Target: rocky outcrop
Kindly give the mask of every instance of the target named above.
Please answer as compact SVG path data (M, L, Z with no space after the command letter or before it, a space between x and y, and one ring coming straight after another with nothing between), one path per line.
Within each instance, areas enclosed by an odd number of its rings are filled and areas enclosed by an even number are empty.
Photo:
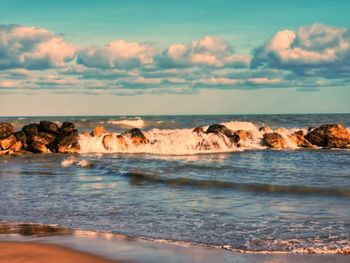
M145 136L141 130L137 128L133 128L133 129L128 130L122 133L121 136L126 137L130 139L134 145L147 144L149 141Z
M311 130L305 137L311 144L321 147L334 148L350 148L350 132L341 124L327 124Z
M288 135L289 140L296 144L299 147L307 148L311 148L314 147L305 137L304 131L300 130Z
M286 139L282 137L279 133L273 132L271 133L265 133L263 136L263 141L265 145L271 148L280 149L287 148L287 143Z
M13 126L9 123L2 123L1 121L0 126L0 140L8 138L13 132L14 130Z
M95 137L97 137L106 133L107 133L106 129L102 126L96 126L92 131L91 135Z

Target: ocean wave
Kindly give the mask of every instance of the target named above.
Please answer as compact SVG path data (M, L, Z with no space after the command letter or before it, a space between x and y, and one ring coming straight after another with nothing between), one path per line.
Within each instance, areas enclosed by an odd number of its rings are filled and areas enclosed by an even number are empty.
M179 178L173 178L163 177L155 174L151 174L135 171L137 172L128 172L123 174L128 177L131 184L138 185L154 183L152 184L162 184L175 187L184 187L207 188L228 189L232 189L242 191L260 193L294 194L301 195L324 195L329 196L350 197L350 189L338 187L318 187L294 185L263 184L259 183L239 183L216 180L201 180L181 177Z
M136 118L125 119L117 120L112 120L108 121L108 124L116 125L124 127L138 128L142 128L145 126L145 122L142 118L138 117L134 117Z

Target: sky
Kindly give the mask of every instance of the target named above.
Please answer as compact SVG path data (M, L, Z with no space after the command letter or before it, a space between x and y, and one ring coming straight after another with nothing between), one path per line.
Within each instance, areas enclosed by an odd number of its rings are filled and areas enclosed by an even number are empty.
M350 113L350 1L340 0L331 1L320 0L316 1L228 0L184 0L170 1L112 0L38 1L0 0L0 116L65 115L137 115L192 114L263 114L286 113Z

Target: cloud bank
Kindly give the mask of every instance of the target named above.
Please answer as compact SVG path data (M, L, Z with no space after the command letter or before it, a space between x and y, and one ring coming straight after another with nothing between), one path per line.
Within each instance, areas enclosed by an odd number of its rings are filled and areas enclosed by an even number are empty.
M45 29L41 29L16 25L0 25L0 69L20 68L29 69L42 69L62 67L66 66L66 63L72 60L75 56L76 48L72 45L65 42L61 37L54 34Z
M101 46L78 47L65 41L63 37L45 29L16 25L0 25L0 91L29 90L33 92L48 92L97 94L108 93L115 95L159 94L167 93L171 94L196 93L203 89L245 89L278 88L295 88L301 90L316 90L320 87L335 86L350 86L350 29L317 24L300 27L296 30L284 29L274 34L271 38L252 50L251 54L242 54L235 50L234 46L219 37L205 36L187 43L179 43L161 47L155 44L125 41L119 38Z
M253 68L266 67L281 69L286 69L298 74L307 74L327 76L337 77L337 72L341 77L342 73L349 72L350 68L350 29L330 27L322 24L312 24L314 25L301 27L295 31L287 30L279 31L269 40L263 45L254 50L252 65Z

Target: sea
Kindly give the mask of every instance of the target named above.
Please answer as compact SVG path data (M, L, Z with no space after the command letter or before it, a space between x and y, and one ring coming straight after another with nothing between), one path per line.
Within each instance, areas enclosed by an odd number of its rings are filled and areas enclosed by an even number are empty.
M350 129L350 114L311 114L307 115L256 115L162 116L93 116L53 117L1 117L0 122L10 122L18 131L23 125L42 120L54 121L59 124L65 121L74 122L80 134L102 124L109 132L118 134L130 128L140 128L151 143L125 148L112 147L104 149L101 137L80 136L81 151L76 154L26 154L15 156L0 156L0 223L56 225L65 228L124 235L144 239L171 243L204 245L243 253L317 253L350 254L350 149L302 149L290 142L288 149L276 150L263 146L260 127L267 126L277 130L285 137L294 131L329 123L342 123ZM194 127L220 123L233 130L249 130L254 136L239 147L229 144L224 137L213 134L204 134L191 133Z

